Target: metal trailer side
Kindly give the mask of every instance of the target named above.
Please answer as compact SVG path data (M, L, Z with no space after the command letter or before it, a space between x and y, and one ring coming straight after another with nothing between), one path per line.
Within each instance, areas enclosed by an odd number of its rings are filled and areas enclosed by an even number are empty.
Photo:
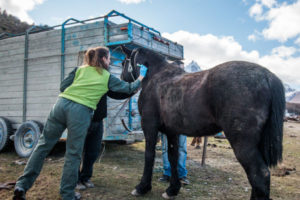
M7 139L10 135L14 136L15 147L18 154L24 158L30 155L42 130L42 126L46 121L48 115L58 96L60 83L63 78L76 67L82 63L84 53L88 48L98 46L108 46L111 52L111 60L110 73L119 77L121 72L121 62L124 56L118 45L125 45L129 48L144 47L168 56L170 60L183 59L183 46L161 37L159 32L118 12L113 10L105 16L93 19L98 21L89 20L81 21L71 18L67 20L60 26L55 26L48 30L35 33L35 27L32 27L26 31L25 35L0 39L0 120L0 152L8 142ZM138 95L134 95L130 100L115 100L108 98L108 115L104 122L104 133L103 140L117 140L134 141L141 129L140 124L140 118L137 108L137 103ZM116 16L123 18L128 21L118 24L113 21ZM122 124L121 118L128 127L135 132L127 132ZM62 139L66 138L65 132Z

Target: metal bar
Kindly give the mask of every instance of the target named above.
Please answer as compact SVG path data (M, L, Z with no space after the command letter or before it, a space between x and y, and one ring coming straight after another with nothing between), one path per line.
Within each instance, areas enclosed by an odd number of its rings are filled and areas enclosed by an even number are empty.
M130 98L129 102L129 106L128 121L128 125L130 130L132 130L132 115L131 117L132 111L132 98Z
M130 40L121 40L123 41L109 42L105 43L105 46L114 46L124 44L130 43L132 41Z
M61 26L62 26L61 37L61 81L63 81L65 72L64 73L65 67L64 68L65 61L65 24L66 26L69 21L74 21L78 23L83 23L84 25L84 22L78 20L73 18L70 18L66 20Z
M208 138L209 137L205 136L204 141L203 149L202 160L201 165L203 168L205 164L206 154L207 144Z
M158 31L153 28L147 26L127 16L121 13L114 10L112 10L112 11L108 13L105 17L109 17L113 15L114 14L115 14L129 20L130 21L131 21L149 30L150 31L157 33L157 34L161 35L159 31Z
M104 42L106 46L108 43L108 17L105 17L104 20Z
M128 26L128 39L130 42L133 38L133 32L132 28L133 28L131 21L129 21Z

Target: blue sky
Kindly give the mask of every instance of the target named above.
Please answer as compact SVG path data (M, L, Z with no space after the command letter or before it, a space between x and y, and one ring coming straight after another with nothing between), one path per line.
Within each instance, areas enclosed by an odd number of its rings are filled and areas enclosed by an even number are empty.
M0 7L17 16L23 20L37 24L56 25L71 17L81 20L104 15L114 9L145 24L158 30L166 37L179 43L184 45L185 61L186 64L193 60L197 61L204 70L226 61L233 60L245 60L258 63L266 67L276 74L285 82L300 90L300 0L205 0L92 0L21 0L0 0Z

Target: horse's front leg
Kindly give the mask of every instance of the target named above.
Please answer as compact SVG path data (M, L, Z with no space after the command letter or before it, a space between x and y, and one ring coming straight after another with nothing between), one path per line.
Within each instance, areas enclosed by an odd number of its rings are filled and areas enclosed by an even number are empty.
M152 186L151 185L153 169L155 156L155 148L157 141L158 130L157 129L155 125L156 124L150 124L143 121L143 129L146 142L145 157L144 171L143 174L141 181L132 192L132 195L139 196L137 195L142 195L146 193L151 190Z
M167 136L168 140L168 157L171 167L171 175L170 184L166 191L162 196L166 199L172 199L178 194L181 187L181 183L179 179L177 167L178 163L178 144L179 136L177 135L172 135L168 134Z

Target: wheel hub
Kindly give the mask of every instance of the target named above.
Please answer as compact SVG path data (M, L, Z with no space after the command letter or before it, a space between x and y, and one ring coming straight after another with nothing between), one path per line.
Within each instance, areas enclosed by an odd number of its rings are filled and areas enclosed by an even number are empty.
M25 132L23 139L23 143L24 147L28 148L32 148L34 143L34 134L32 130L27 130L29 131Z

